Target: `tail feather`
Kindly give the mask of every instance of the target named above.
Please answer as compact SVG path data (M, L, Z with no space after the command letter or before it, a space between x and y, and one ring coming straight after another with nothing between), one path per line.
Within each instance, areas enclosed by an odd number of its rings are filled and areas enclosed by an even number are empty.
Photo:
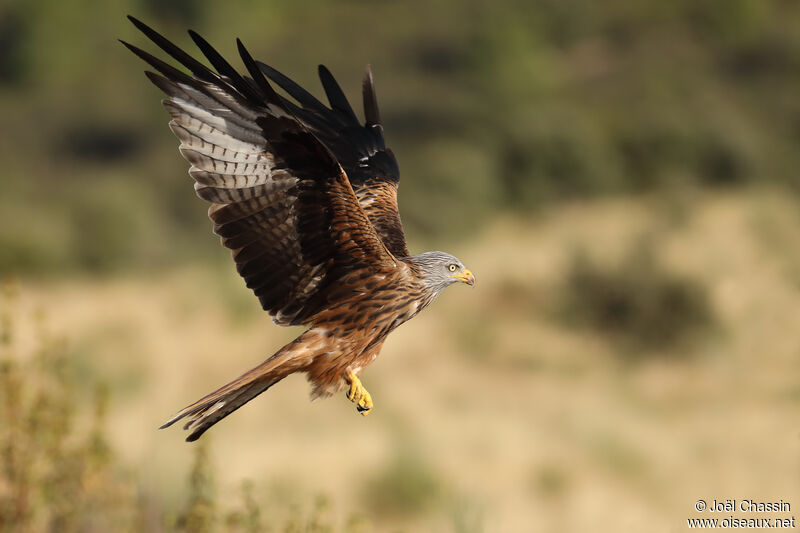
M238 379L226 385L183 409L162 425L159 429L164 429L183 419L188 419L182 429L187 430L193 430L186 440L191 442L196 440L208 429L234 411L260 394L284 378L285 374L281 375L273 372L256 376L248 380L243 379L259 367L257 367Z
M191 442L196 440L208 429L234 411L260 394L302 366L302 358L298 358L297 349L302 336L286 346L260 365L248 371L236 379L181 410L158 429L164 429L183 419L188 419L183 427L184 430L193 430L186 440Z
M258 381L229 392L220 399L210 401L194 414L184 426L183 429L192 431L185 441L191 442L196 440L206 431L222 419L269 388L283 378L278 378L264 381Z
M229 405L246 391L260 390L253 397L279 381L282 377L277 379L271 376L271 372L260 371L262 365L253 369L231 382L184 408L158 428L164 429L187 417L191 417L184 429L202 417L211 415L225 405Z
M183 419L188 418L182 429L193 431L186 439L189 442L197 440L204 432L231 413L292 373L306 369L315 356L326 351L327 347L320 339L325 337L313 328L303 333L264 362L234 380L183 409L158 429L164 429Z

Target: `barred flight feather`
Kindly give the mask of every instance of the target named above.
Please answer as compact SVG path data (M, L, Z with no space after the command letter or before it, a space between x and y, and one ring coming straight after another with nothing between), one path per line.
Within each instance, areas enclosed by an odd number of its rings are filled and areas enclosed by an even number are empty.
M222 244L230 249L238 272L277 325L308 325L306 331L255 368L178 412L162 428L184 419L189 441L195 440L216 423L293 372L305 371L313 385L312 398L327 395L341 388L376 357L387 334L427 305L454 277L442 274L455 258L439 252L409 256L397 207L398 166L392 151L385 146L372 73L368 67L362 85L365 122L362 126L338 83L328 69L320 65L318 72L330 108L274 68L256 62L237 38L238 53L250 77L242 75L197 33L190 31L191 38L216 72L197 60L143 23L129 16L134 25L171 58L190 71L191 75L128 43L122 43L159 73L146 72L149 80L167 96L162 102L171 117L170 127L180 142L179 151L188 162L197 195L211 204L207 213ZM269 79L283 89L289 98L276 94Z

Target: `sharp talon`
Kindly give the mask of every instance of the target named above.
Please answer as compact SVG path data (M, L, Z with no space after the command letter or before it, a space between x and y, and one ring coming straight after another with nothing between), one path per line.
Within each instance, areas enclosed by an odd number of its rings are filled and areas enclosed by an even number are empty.
M348 376L350 383L350 388L346 396L351 401L357 404L356 408L358 412L365 416L372 410L373 404L370 393L363 386L358 378L354 373L350 373Z
M365 416L372 410L373 404L370 394L364 389L362 397L359 400L357 407L358 412Z

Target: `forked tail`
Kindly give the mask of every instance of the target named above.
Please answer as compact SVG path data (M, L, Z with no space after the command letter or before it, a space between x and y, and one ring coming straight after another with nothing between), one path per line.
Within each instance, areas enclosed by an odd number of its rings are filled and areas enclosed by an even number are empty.
M290 374L302 368L306 362L302 356L303 348L302 338L306 335L301 335L264 362L234 380L183 409L158 429L164 429L183 419L189 417L182 429L192 431L185 441L191 442L196 440L213 425Z

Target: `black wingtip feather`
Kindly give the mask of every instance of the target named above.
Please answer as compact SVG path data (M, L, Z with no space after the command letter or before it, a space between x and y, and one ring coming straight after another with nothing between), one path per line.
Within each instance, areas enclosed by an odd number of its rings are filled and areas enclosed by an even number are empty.
M283 107L280 99L263 74L259 69L255 61L247 50L241 40L237 37L237 47L241 58L246 68L257 85L265 94L268 102Z
M154 43L158 46L165 52L187 68L196 76L202 80L217 84L220 83L219 77L204 65L190 56L190 55L156 31L134 17L128 14L128 19L143 33Z
M175 83L171 81L167 78L159 74L155 73L151 71L145 71L145 74L151 82L163 92L169 96L173 96L176 92L176 87Z
M196 84L195 80L191 77L143 50L127 42L120 40L120 42L136 55L166 77L171 79L192 85Z
M318 65L318 74L322 83L332 109L337 110L343 113L356 123L358 123L358 119L348 101L341 88L329 70L323 65Z
M190 37L208 60L220 74L227 77L229 81L242 95L256 103L261 103L261 96L257 94L251 85L237 72L235 68L222 57L212 45L196 32L193 30L188 30Z
M362 86L364 111L365 115L365 125L369 127L373 125L380 125L380 119L379 110L377 102L377 98L374 86L374 78L370 65L367 64Z
M285 91L290 96L303 106L323 113L330 110L315 97L291 79L272 67L259 61L255 62L261 72Z

